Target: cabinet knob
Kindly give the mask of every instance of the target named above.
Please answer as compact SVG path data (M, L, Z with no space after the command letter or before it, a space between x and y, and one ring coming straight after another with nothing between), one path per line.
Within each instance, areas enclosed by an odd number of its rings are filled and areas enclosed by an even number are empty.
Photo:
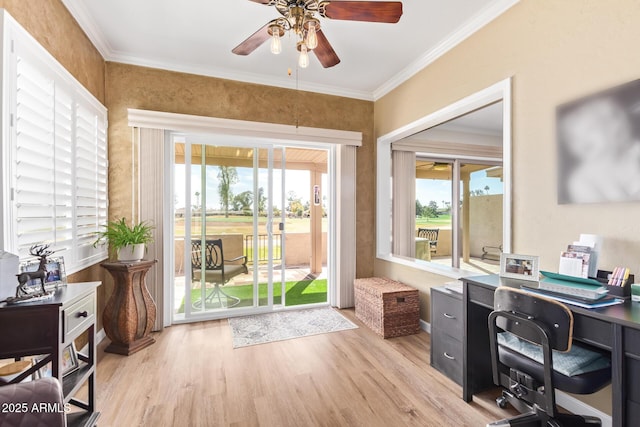
M85 311L79 312L77 313L77 317L82 317L86 318L88 317L88 313L85 309Z

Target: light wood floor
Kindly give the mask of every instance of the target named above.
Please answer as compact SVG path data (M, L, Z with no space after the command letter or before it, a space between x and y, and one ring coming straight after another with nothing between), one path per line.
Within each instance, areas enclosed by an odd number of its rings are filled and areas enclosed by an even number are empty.
M496 407L493 394L476 397L471 405L461 399L461 388L429 366L429 335L423 332L414 336L383 340L374 334L356 319L352 310L344 310L343 314L359 325L358 329L236 349L232 348L231 331L226 320L173 326L155 335L157 343L130 357L104 353L105 341L100 345L97 381L97 407L102 414L99 426L345 426L484 426L486 422L508 415Z

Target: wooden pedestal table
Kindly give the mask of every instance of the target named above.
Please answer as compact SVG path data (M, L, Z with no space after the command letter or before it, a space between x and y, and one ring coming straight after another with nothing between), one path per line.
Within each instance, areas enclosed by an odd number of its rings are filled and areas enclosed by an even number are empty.
M156 260L147 261L143 260L138 262L109 262L101 264L113 277L115 284L114 290L105 308L103 315L103 325L105 332L111 343L104 351L125 355L131 355L154 343L154 339L149 336L155 322L157 308L146 286L145 278L148 271L156 264Z

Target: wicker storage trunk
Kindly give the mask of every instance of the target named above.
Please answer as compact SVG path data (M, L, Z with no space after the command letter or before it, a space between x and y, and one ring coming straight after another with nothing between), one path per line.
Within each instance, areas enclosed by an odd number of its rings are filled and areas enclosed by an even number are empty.
M355 302L355 315L376 333L385 338L389 338L414 334L419 332L419 301L418 290L398 282L381 278L366 278L354 280Z

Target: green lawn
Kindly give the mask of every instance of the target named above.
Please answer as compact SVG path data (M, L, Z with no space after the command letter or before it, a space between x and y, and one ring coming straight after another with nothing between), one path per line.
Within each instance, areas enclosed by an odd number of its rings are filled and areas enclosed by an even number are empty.
M419 217L416 218L416 226L419 228L427 228L431 227L442 228L451 228L451 215L447 214L448 215L441 215L435 218Z
M253 234L253 217L245 216L230 215L229 219L222 216L207 216L207 235L228 234L240 234L249 235ZM292 233L306 233L310 232L310 218L287 218L285 224L285 231ZM184 218L175 218L175 236L178 237L184 236ZM198 236L201 230L200 223L200 218L194 218L192 224L192 233ZM266 234L266 218L259 216L259 234ZM328 226L328 219L323 217L323 230L326 231Z
M291 306L327 302L327 279L312 280L292 281L286 283L286 291L285 306ZM242 285L240 286L226 286L222 287L225 293L237 297L241 299L240 303L234 307L242 307L253 306L253 285ZM259 305L267 305L267 284L259 284ZM281 304L281 285L274 283L274 304ZM191 289L191 296L192 303L200 299L201 293L201 289ZM216 298L214 302L205 306L209 309L220 308ZM184 298L178 310L178 313L184 313ZM207 289L210 293L213 289Z

